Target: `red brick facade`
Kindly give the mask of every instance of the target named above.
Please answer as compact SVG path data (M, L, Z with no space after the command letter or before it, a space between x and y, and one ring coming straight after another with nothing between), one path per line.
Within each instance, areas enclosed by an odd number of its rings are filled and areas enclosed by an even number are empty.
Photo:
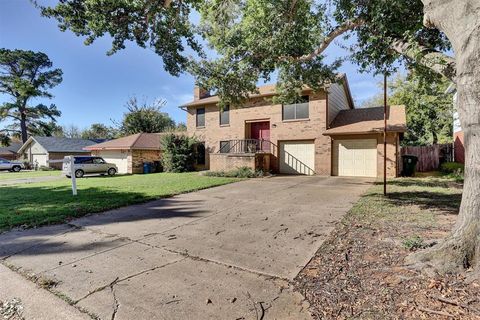
M332 175L332 138L324 134L327 127L327 94L322 91L318 93L307 92L303 94L309 94L309 119L299 120L282 120L282 104L273 104L270 97L252 97L244 107L230 109L230 123L226 125L220 125L220 110L216 100L209 98L205 98L205 104L200 103L202 99L195 99L194 105L186 105L187 117L187 133L205 143L206 151L206 169L210 168L211 161L215 161L215 167L224 160L214 158L219 150L221 141L250 138L250 123L255 122L261 122L268 121L270 126L270 141L277 147L271 156L271 168L273 172L279 172L278 146L284 141L313 141L315 146L314 170L317 175ZM392 133L388 135L387 162L388 175L392 177L397 176L398 134ZM371 134L367 135L361 134L353 137L363 139L375 137L378 141L378 167L379 176L383 175L383 134ZM196 119L197 108L205 108L205 126L198 127ZM243 158L242 161L252 161Z

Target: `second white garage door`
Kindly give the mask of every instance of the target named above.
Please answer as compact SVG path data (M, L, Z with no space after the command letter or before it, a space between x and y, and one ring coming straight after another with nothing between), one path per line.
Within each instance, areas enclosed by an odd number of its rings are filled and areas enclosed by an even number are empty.
M300 174L311 175L315 174L314 169L315 146L313 141L286 141L280 143L280 172L290 174Z
M377 176L377 139L357 139L353 140L334 140L333 165L333 171L334 175L343 176L352 176L373 177Z
M106 162L115 164L116 165L118 169L118 173L122 174L126 174L128 171L128 154L130 154L126 151L117 150L114 150L110 151L101 151L98 155L103 158Z

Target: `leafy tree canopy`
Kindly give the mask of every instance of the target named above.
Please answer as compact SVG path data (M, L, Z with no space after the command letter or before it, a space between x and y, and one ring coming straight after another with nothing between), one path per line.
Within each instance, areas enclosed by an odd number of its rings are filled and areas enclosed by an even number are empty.
M161 108L166 104L166 100L156 100L152 103L149 103L145 100L140 103L136 97L133 97L126 103L127 111L124 115L120 125L120 130L122 134L127 135L144 132L147 133L156 133L165 131L175 127L175 122L169 117L167 113L161 112Z
M24 143L28 139L28 134L37 134L44 130L48 130L48 126L62 114L53 103L49 106L43 104L31 105L30 101L35 98L52 98L52 94L48 90L62 82L62 73L61 69L52 69L52 63L46 54L38 52L19 50L0 49L0 94L10 97L10 101L0 105L0 120L9 120L12 124L0 129L4 136L11 134L20 135Z
M403 144L408 145L429 145L439 143L448 143L452 142L453 136L453 116L454 110L452 94L446 93L447 89L451 82L444 78L440 77L426 79L416 73L411 73L407 78L399 76L392 81L389 86L392 93L388 103L395 105L402 104L406 106L407 120L408 125Z
M454 111L453 98L452 94L446 92L451 82L446 78L439 76L430 75L426 79L422 74L412 71L406 76L399 74L394 78L388 82L388 105L405 105L408 125L406 133L402 145L429 145L439 143L448 143L452 142L453 136L453 115ZM381 93L362 103L361 107L366 108L383 106L383 93Z
M112 127L110 127L100 123L96 123L89 126L91 127L82 131L81 136L84 139L113 139L117 137L118 135L118 130Z
M188 0L181 1L163 0L114 1L81 0L62 0L56 7L42 9L43 14L57 19L62 30L70 29L78 35L85 36L87 44L106 34L112 36L112 53L125 47L125 41L134 41L142 47L150 47L163 58L166 70L175 75L186 69L196 76L198 84L219 94L223 104L240 105L248 93L255 92L257 82L262 79L268 80L274 75L278 75L279 100L292 100L303 84L319 90L325 80L334 81L336 72L342 60L338 59L329 63L325 62L323 51L338 37L352 37L348 47L350 55L341 59L350 59L359 65L361 70L393 73L398 66L397 61L421 68L429 68L450 78L454 78L455 64L452 59L437 51L444 51L450 48L450 43L440 31L423 27L423 6L421 0L332 0L328 1L298 0ZM196 36L202 37L216 53L213 58L207 58ZM200 21L196 26L188 20L193 11L200 15ZM197 59L187 56L186 51L197 53Z

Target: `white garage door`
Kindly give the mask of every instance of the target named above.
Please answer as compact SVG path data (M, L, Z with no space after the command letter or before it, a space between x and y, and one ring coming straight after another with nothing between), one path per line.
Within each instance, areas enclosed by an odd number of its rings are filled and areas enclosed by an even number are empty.
M289 141L285 142L280 142L280 172L290 174L297 174L314 175L314 165L315 149L313 141Z
M117 150L119 151L100 151L98 155L99 156L103 158L106 162L115 164L118 168L118 173L122 174L126 174L128 171L128 153L127 151L123 151Z
M47 160L48 160L47 154L32 154L32 159L31 157L32 162L35 166L37 163L39 167L42 166L48 166Z
M334 175L343 176L350 176L373 177L377 176L377 139L357 139L353 140L334 140L333 167L333 171Z

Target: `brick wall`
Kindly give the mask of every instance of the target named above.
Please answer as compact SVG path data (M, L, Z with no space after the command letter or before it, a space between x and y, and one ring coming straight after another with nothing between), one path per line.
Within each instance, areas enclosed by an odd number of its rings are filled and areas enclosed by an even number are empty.
M251 99L244 108L230 108L230 125L219 126L219 107L213 104L205 105L205 128L196 128L196 107L187 107L187 131L189 135L197 137L199 141L205 142L207 156L205 168L221 168L225 166L217 157L215 153L219 150L220 141L250 138L250 127L249 122L258 121L270 121L270 140L278 147L282 141L303 140L310 140L315 142L315 171L317 175L332 175L332 138L323 135L326 128L326 96L324 92L310 95L309 120L282 121L282 104L273 104L265 97ZM399 154L399 134L390 132L387 136L387 176L396 177L400 171L398 158ZM383 176L383 133L370 135L342 135L342 139L377 139L377 170L379 178ZM275 172L279 170L278 148L271 158L271 169ZM212 165L212 161L217 162Z
M387 158L386 156L387 164L386 162L387 170L387 177L394 177L398 176L399 172L398 162L400 149L398 142L398 134L390 133L387 136ZM383 134L379 134L377 139L378 143L377 148L377 173L378 177L383 177L384 169L384 160L383 156L384 152L383 138Z
M132 150L130 157L132 157L128 159L128 173L143 173L143 162L151 162L160 161L161 155L161 151L157 150Z
M255 170L255 154L244 154L240 155L228 154L215 153L210 155L210 170L215 171L228 171L233 170L240 167L247 167Z
M215 153L210 154L210 171L230 171L242 167L247 167L253 170L262 170L266 172L270 171L270 154L233 154Z
M220 141L250 138L249 122L258 121L270 121L270 140L278 146L281 141L302 140L313 140L315 144L315 170L317 174L330 175L331 165L331 159L330 155L331 143L330 137L322 135L326 126L325 120L326 116L326 96L324 92L310 95L309 120L282 121L282 104L272 104L270 100L263 97L251 99L244 108L230 108L230 125L219 126L219 107L213 104L205 106L205 128L196 128L196 107L189 107L187 111L187 130L189 134L195 136L201 141L205 142L207 157L205 167L209 168L211 159L209 154L218 152ZM273 154L271 164L274 171L278 171L278 154Z

